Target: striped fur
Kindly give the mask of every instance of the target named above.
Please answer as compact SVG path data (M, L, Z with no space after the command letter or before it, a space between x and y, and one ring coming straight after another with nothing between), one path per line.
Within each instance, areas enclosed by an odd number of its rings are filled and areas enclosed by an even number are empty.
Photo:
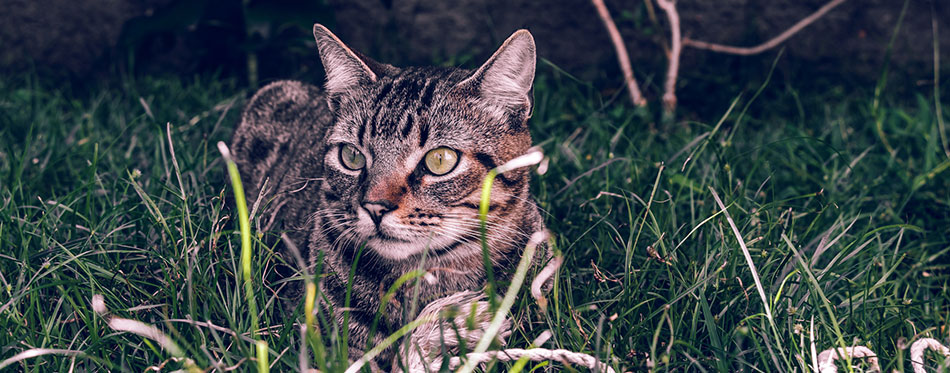
M249 102L232 141L242 174L249 185L249 197L256 196L266 178L270 186L260 218L272 230L287 231L299 247L307 247L312 261L322 252L327 273L322 286L338 315L344 303L348 274L359 249L365 246L352 282L350 344L354 353L372 345L368 333L386 290L404 273L422 268L432 276L419 287L419 304L413 306L414 286L403 286L385 310L379 324L376 342L416 316L413 312L434 301L463 291L482 290L485 280L477 217L482 181L489 170L527 151L532 142L526 125L531 110L530 92L535 66L534 42L527 30L516 32L482 67L474 71L454 68L422 67L399 68L375 62L353 51L319 24L313 29L328 78L324 91L300 82L279 81L261 89ZM542 220L529 191L529 173L523 169L500 175L491 193L488 241L493 270L502 280L514 268L531 233L544 228ZM445 146L459 153L459 164L450 172L439 177L426 171L424 157L428 151ZM365 168L353 171L341 164L340 149L349 144L365 156ZM366 205L377 200L392 209L375 222Z

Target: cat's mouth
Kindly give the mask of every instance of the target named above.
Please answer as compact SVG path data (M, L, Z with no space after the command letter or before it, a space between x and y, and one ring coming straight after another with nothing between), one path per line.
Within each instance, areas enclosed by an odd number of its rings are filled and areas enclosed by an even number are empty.
M391 260L402 260L427 251L432 255L457 247L460 236L445 231L444 226L431 219L425 221L426 225L414 224L410 221L401 220L396 214L387 214L381 217L378 222L374 221L367 212L360 209L358 213L357 225L362 239L368 247L381 256Z
M434 234L419 235L407 232L400 232L396 227L387 227L383 225L373 230L371 234L367 237L367 247L371 249L383 257L393 260L403 260L424 252L429 252L429 255L440 255L446 251L457 247L457 239L449 236Z
M388 234L382 229L376 229L373 235L368 238L373 239L377 239L382 241L391 242L405 243L409 243L413 242L413 241L398 237Z

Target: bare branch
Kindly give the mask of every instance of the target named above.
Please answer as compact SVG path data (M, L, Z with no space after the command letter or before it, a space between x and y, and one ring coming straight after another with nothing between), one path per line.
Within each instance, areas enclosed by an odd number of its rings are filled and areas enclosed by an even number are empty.
M631 100L635 106L644 106L648 103L643 97L634 76L629 56L622 38L605 5L603 0L591 0L594 5L597 9L599 15L606 28L617 53L617 58L624 75L624 79L630 95Z
M950 146L948 146L947 137L943 116L940 95L940 60L938 23L936 13L935 4L931 3L932 32L933 38L933 58L934 90L935 112L942 145L946 156L950 159Z
M666 13L670 23L671 37L671 46L667 73L664 90L663 101L666 112L671 112L676 108L677 101L675 90L682 47L682 41L679 15L674 0L657 0L657 4Z
M780 44L812 23L823 16L831 10L845 2L847 0L832 0L807 17L803 19L788 29L772 39L759 45L752 47L738 47L693 40L685 37L682 41L684 45L694 48L714 51L716 52L739 55L752 55L760 53L772 48Z

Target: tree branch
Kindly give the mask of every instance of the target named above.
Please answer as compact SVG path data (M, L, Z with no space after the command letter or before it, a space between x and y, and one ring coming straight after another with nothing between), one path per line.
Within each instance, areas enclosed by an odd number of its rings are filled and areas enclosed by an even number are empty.
M603 0L591 0L594 5L597 9L599 15L607 30L616 51L619 64L623 72L625 81L630 95L631 100L635 106L644 106L648 103L643 97L634 76L629 56L622 38L606 7Z
M667 74L664 89L663 101L666 112L671 112L675 109L677 102L675 90L682 47L682 41L679 15L674 0L657 0L657 4L666 13L670 23L671 37L671 46Z
M848 0L832 0L807 17L803 19L788 29L772 39L759 45L752 47L738 47L693 40L685 37L682 41L684 45L694 48L714 51L716 52L739 55L752 55L761 53L780 44L812 23L823 16L831 10Z

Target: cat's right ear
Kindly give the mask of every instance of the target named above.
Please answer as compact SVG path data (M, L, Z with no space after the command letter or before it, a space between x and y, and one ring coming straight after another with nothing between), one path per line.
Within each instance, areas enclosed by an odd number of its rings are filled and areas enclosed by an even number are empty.
M371 83L377 81L377 75L369 65L375 63L369 60L369 64L357 53L344 44L341 40L324 26L320 24L315 24L313 30L320 57L326 73L325 91L331 96L345 93L357 88L362 84Z
M482 98L500 104L505 107L522 111L529 117L531 110L531 93L536 67L536 47L533 37L529 31L521 29L513 33L493 55L472 75L458 84L459 87L471 87L478 91Z

